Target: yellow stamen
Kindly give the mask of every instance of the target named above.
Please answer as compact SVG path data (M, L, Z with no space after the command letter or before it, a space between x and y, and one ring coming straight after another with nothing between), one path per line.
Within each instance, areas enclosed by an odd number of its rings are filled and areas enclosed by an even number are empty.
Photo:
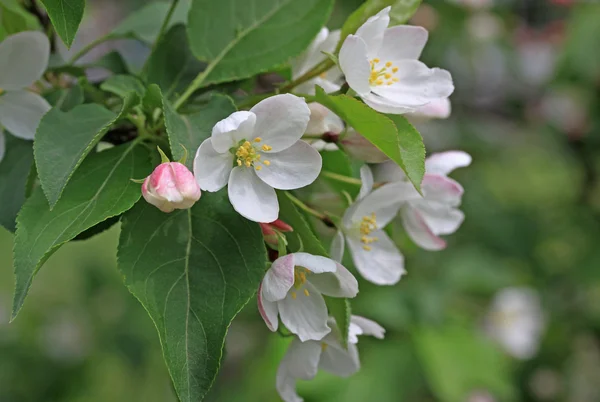
M304 293L306 297L307 295L307 297L311 295L310 294L308 290L309 289L304 289Z
M381 61L377 58L370 60L370 63L371 70L369 80L370 85L391 85L395 82L398 82L398 79L393 76L398 71L398 67L393 67L390 72L389 68L393 66L393 63L390 61L385 62L385 67L377 68L377 64ZM384 82L383 78L386 80Z
M254 142L258 143L262 141L262 138L260 137L258 137L254 139Z
M258 165L260 166L255 166L255 168L258 172L259 171L262 169L262 166Z
M328 348L328 344L324 343L323 341L321 344L321 348L323 352L324 351Z
M370 215L363 216L362 220L360 224L359 229L361 236L360 240L363 244L363 248L366 252L371 250L370 244L378 241L378 238L373 236L369 236L373 231L377 230L376 214L373 213Z
M264 151L268 151L272 150L272 147L268 145L266 145L266 144L262 146L262 150Z
M391 80L394 82L398 82L399 80L399 79L395 77Z
M264 165L269 166L271 165L269 164L271 164L269 160L264 160L263 163Z
M386 79L390 79L392 76L393 75L389 73L385 73L384 76Z
M395 73L398 71L398 67L394 67L393 69L392 67L392 72Z
M378 58L374 58L373 61L375 63L379 63L380 61L380 59Z
M237 165L240 166L245 165L243 166L249 167L254 166L258 163L260 163L261 155L258 151L250 141L242 141L241 143L235 152L235 156L237 157ZM261 148L264 150L271 150L272 148L264 143ZM262 140L259 136L252 141L255 143L261 142ZM263 168L257 165L255 170L260 170ZM269 166L270 162L264 165Z
M372 246L364 245L363 248L365 251L371 251L372 248L370 247Z
M391 67L393 63L388 61L388 62L385 63L386 68L387 67Z
M291 295L294 300L297 298L297 294L294 292L292 292Z

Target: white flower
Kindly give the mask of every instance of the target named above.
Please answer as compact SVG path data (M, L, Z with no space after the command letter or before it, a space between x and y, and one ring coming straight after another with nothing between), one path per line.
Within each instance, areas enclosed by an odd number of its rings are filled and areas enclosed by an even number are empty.
M426 173L421 184L423 198L414 191L413 195L402 207L400 211L404 227L408 234L415 243L426 250L440 250L446 247L446 242L438 236L454 233L464 221L464 214L458 208L462 200L463 189L461 185L446 176L456 168L468 166L471 162L471 157L463 151L450 151L441 153L433 154L425 160ZM404 172L396 165L389 162L374 167L374 173L377 181L391 181L408 182Z
M0 66L2 66L0 77L0 125L16 137L32 140L42 117L51 108L47 101L39 95L25 89L41 78L47 67L50 53L50 45L46 36L38 32L22 32L7 37L0 45ZM4 153L4 134L0 128L0 161Z
M291 61L292 74L292 78L296 79L302 76L324 60L328 57L322 52L333 53L335 50L340 38L340 30L329 32L328 28L322 28L317 36L302 55ZM318 85L324 89L327 94L339 90L341 86L342 76L341 71L336 66L318 76L295 87L294 92L301 94L315 95L315 85Z
M289 331L297 335L301 341L314 340L320 340L332 331L328 324L328 312L323 296L353 298L358 292L358 284L353 275L342 265L328 258L300 252L286 255L277 259L267 272L259 288L258 295L258 305L260 314L271 331L276 331L278 327L278 316Z
M331 246L331 254L334 259L341 262L344 252L344 243L348 244L356 268L364 278L378 285L391 285L397 283L405 272L403 256L383 229L397 214L400 207L406 201L420 197L410 182L400 181L387 184L371 192L373 185L373 177L370 170L366 165L361 170L362 187L356 202L347 209L342 220L342 226L335 236Z
M312 341L302 342L295 338L292 342L278 369L276 383L277 390L284 402L302 402L303 400L296 392L296 380L309 380L315 378L318 368L341 377L347 377L357 372L360 368L360 364L357 347L358 335L370 335L382 340L386 330L372 320L357 316L352 316L349 331L347 350L339 343L337 334L333 333L329 334L321 341Z
M407 116L411 121L415 120L419 121L431 119L445 119L449 117L451 113L451 104L449 98L439 98L427 104L416 109L414 112Z
M278 218L279 208L275 189L287 190L300 188L311 184L317 177L321 169L322 163L321 157L317 151L300 139L305 131L309 120L310 112L303 99L290 94L271 96L260 102L249 111L238 111L217 123L213 128L211 138L206 139L200 146L194 159L194 174L201 189L212 192L217 191L227 185L229 199L236 211L248 219L259 222L272 222Z
M428 38L428 32L422 27L401 25L388 28L390 7L387 7L366 21L357 31L355 35L349 35L345 40L339 54L339 62L348 84L363 100L368 105L381 113L401 114L411 112L424 105L441 98L447 98L454 90L452 79L448 71L437 68L429 68L418 60Z
M533 289L525 288L507 288L498 292L494 297L487 321L487 332L491 338L495 339L510 355L520 359L527 359L532 357L536 354L545 325L543 313L538 294Z
M318 135L326 133L339 134L344 130L344 123L342 119L326 107L316 102L312 102L308 104L310 112L310 118L305 133L311 135Z

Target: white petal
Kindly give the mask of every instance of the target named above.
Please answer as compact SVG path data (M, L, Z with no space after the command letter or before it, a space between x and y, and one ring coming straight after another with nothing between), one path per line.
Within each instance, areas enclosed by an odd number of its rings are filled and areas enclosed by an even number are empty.
M390 114L402 114L409 113L414 111L416 107L422 106L422 104L415 106L408 106L402 103L396 102L391 99L383 97L373 93L369 93L364 95L361 95L361 97L365 104L366 104L373 109L381 113Z
M278 317L278 308L276 303L268 301L263 297L262 284L261 284L258 291L257 295L257 299L259 312L265 323L270 330L274 332L277 331L279 322Z
M370 244L371 250L367 251L363 249L363 243L357 238L349 236L347 240L356 267L364 278L373 283L380 285L392 285L398 282L405 272L404 265L404 259L395 245L383 230L371 232L371 236L377 237L379 240Z
M385 182L404 181L408 180L404 172L400 166L395 162L390 160L379 164L375 165L371 168L376 182Z
M261 170L255 170L258 177L270 186L274 188L285 190L301 188L310 184L315 181L321 171L322 163L321 155L311 146L303 141L298 141L288 148L282 151L274 153L261 153L261 162L270 161L269 167L263 164Z
M28 91L11 91L0 96L0 123L8 131L15 136L25 139L33 139L41 119L51 108L47 101L39 95Z
M327 57L320 51L329 34L329 30L325 27L323 27L304 52L298 57L290 62L292 70L292 78L295 79L301 76Z
M323 134L328 132L338 134L344 130L344 124L341 118L322 105L316 102L312 102L308 104L311 113L309 122L306 130L306 134L318 135Z
M460 205L462 197L464 191L462 186L454 180L445 176L425 173L421 187L423 195L426 201L430 201L439 202L451 206L456 206Z
M428 225L416 208L407 207L402 209L401 214L404 227L407 233L417 245L426 250L432 251L443 250L446 246L446 242L437 236L435 234Z
M383 43L384 34L390 22L389 13L391 7L388 6L380 11L378 14L369 18L356 32L356 36L360 37L366 44L368 51L368 55L370 59L376 57Z
M273 302L281 300L285 297L294 283L294 258L293 253L285 256L281 257L274 261L264 278L262 284L262 290L264 298L269 301Z
M375 85L371 87L372 92L383 98L382 102L387 101L393 106L403 106L409 108L415 109L439 98L446 98L451 95L454 89L451 76L448 71L437 68L430 68L420 61L414 60L401 60L394 65L399 68L395 76L399 81L391 85Z
M361 187L358 195L357 200L361 200L371 192L373 188L374 183L374 179L373 174L371 170L368 165L363 165L360 169Z
M354 298L358 293L358 284L355 278L345 267L338 263L337 264L337 269L335 272L320 274L322 275L312 275L308 277L308 279L318 292L331 297L337 297Z
M296 381L287 371L287 369L280 364L277 372L276 381L276 388L279 395L284 402L304 402L304 399L299 396L296 391Z
M337 46L340 39L341 34L341 30L337 30L331 31L328 35L326 39L322 44L319 51L324 52L333 53L335 50Z
M330 248L330 254L333 260L338 262L342 262L344 253L345 243L343 232L340 230L338 230L332 241Z
M231 114L231 115L215 124L212 130L212 134L211 139L213 148L220 153L228 152L230 148L236 146L240 140L254 138L253 133L256 120L256 114L246 111L239 111Z
M369 216L375 212L378 228L383 228L395 217L400 207L406 202L412 200L417 200L422 198L411 183L405 182L393 182L384 185L374 191L357 203L357 206L353 212L352 222L360 222L364 216Z
M235 167L231 172L228 184L228 193L230 201L236 211L246 218L253 221L267 223L272 222L277 219L279 212L279 207L275 190L257 177L252 168L240 167Z
M359 96L367 95L371 90L369 83L369 79L371 70L367 55L367 48L365 42L357 36L353 35L348 35L341 48L339 54L339 60L340 66L348 84Z
M338 344L328 344L328 346L321 354L321 358L319 364L319 368L340 377L348 377L356 373L360 369L360 365L357 348L355 344L350 343L347 350L345 350Z
M351 323L359 327L361 331L360 335L367 335L372 336L378 339L383 339L386 332L384 328L374 321L357 315L352 315L351 319Z
M434 100L427 104L419 107L413 112L408 116L412 118L429 119L437 118L435 119L444 119L449 117L451 113L451 104L449 98L440 98L435 100Z
M443 175L445 176L449 174L457 168L466 167L470 165L472 160L471 156L465 152L461 151L447 151L433 154L426 159L425 164L427 173Z
M283 300L278 302L279 309L281 320L288 329L299 337L302 342L310 340L320 340L331 331L327 323L328 314L326 305L322 295L308 282L304 284L305 289L310 293L308 297L301 291L295 293L293 289ZM296 298L292 297L296 294Z
M313 341L301 342L296 338L291 343L281 363L290 376L296 379L307 380L311 380L316 376L318 369L318 365L322 350L320 342Z
M193 165L194 175L201 189L206 191L215 192L224 187L228 182L233 165L233 155L229 153L217 153L214 149L210 138L203 141L196 153Z
M316 274L319 274L327 272L335 272L337 268L336 262L328 258L321 256L314 255L307 253L301 252L291 254L293 257L293 265L297 267L303 267Z
M310 117L310 111L304 99L291 94L283 94L273 96L263 100L253 107L250 111L256 114L256 123L254 129L254 136L262 138L261 144L265 144L271 147L273 152L279 152L293 145L301 138L305 131Z
M21 32L6 38L0 45L0 88L6 91L10 91L22 89L27 87L40 78L47 67L50 53L50 44L48 38L42 33L30 31L32 32Z
M386 29L383 38L383 42L377 57L386 62L389 61L395 62L404 59L419 59L419 58L428 38L428 31L422 27L405 25L400 25Z
M6 149L5 140L5 136L3 131L1 127L0 128L0 162L1 162L5 154Z
M423 202L418 205L419 212L433 233L437 235L445 235L454 233L460 226L464 220L464 213L461 211L453 207L449 207L440 203Z

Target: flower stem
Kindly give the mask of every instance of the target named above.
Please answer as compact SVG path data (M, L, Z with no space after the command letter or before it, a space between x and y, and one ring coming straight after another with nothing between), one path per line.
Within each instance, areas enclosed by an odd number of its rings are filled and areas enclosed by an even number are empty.
M67 64L72 65L81 58L97 46L105 42L117 39L124 39L129 37L129 35L123 34L118 34L110 33L105 35L98 38L86 45L73 55Z
M331 68L335 65L332 60L327 59L317 65L311 70L306 73L295 80L280 88L279 92L282 93L290 92L294 88L299 85L307 81L316 77L325 72Z
M328 219L326 215L315 210L310 207L294 196L290 193L286 192L287 197L298 207L307 213L314 216L319 219L322 220Z
M167 30L169 23L176 8L180 0L172 0L170 7L165 17L161 26L158 34L154 43L153 42L152 50L150 54L146 60L141 70L143 73L147 70L149 61L152 54L156 49L158 45L163 38Z
M322 169L321 174L323 176L331 179L345 183L361 186L363 182L359 179L342 175L335 173L323 170Z

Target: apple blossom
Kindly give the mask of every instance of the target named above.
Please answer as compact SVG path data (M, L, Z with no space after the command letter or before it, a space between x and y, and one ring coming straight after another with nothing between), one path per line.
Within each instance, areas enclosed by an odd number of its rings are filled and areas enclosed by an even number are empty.
M463 191L462 185L446 176L455 169L470 165L472 159L467 153L460 151L449 151L433 154L427 158L425 163L426 171L421 186L423 197L417 195L413 188L413 196L401 207L400 212L404 227L407 233L416 244L427 250L440 250L446 247L446 242L438 236L454 233L460 226L464 219L464 214L458 208L461 202ZM387 162L374 167L374 173L377 181L390 182L408 182L404 172L395 164Z
M339 63L348 84L369 107L383 113L401 114L414 111L418 108L438 99L447 97L455 90L449 71L437 68L429 68L418 59L428 39L428 32L422 27L401 25L388 28L390 7L386 7L374 16L369 18L357 31L355 35L348 35L341 48L339 55Z
M292 227L286 223L278 219L274 221L269 223L259 223L265 242L271 245L277 246L278 242L278 237L277 232L289 232L294 231Z
M152 174L145 179L142 185L142 194L146 201L155 206L164 212L169 213L177 209L187 209L192 207L199 199L201 195L200 189L193 175L186 166L178 162L165 162L156 167Z
M311 184L317 177L321 169L322 161L318 152L301 139L309 121L310 111L303 99L290 94L283 94L270 97L260 102L248 111L238 111L213 126L212 135L199 146L194 162L194 174L201 189L212 192L217 191L227 185L229 198L235 210L248 219L258 222L272 222L278 218L279 208L275 189L287 190L300 188Z
M336 261L341 261L344 253L344 243L348 244L356 268L364 278L378 285L392 285L398 282L405 272L404 265L404 259L396 245L382 229L396 216L401 205L409 200L421 197L410 183L402 181L387 184L371 192L373 185L373 176L368 166L362 166L361 171L362 186L357 200L345 212L342 220L342 224L331 245L331 255Z
M328 318L328 312L323 296L353 298L358 292L358 284L353 275L342 265L326 257L317 256L302 252L298 252L283 256L274 261L271 267L267 272L259 288L258 295L258 305L260 313L266 324L271 331L276 331L278 327L278 315L287 329L298 336L301 341L314 340L319 340L332 331L327 322Z
M488 316L486 332L495 340L512 356L521 359L527 359L532 357L536 354L545 324L538 294L533 289L525 288L506 288L495 294Z
M32 32L21 32L7 37L0 45L0 63L2 70L0 77L0 124L8 131L15 136L23 139L32 140L42 117L51 107L46 100L39 95L25 89L41 78L48 64L50 52L50 45L47 37L42 33L30 31ZM0 131L0 150L4 149L4 136ZM0 152L0 159L2 159L2 152Z
M322 52L333 53L335 50L340 38L340 31L336 30L331 32L324 26L305 52L291 62L292 78L296 79L302 76L328 57ZM342 74L338 67L333 67L326 72L295 87L294 92L312 95L315 95L315 85L318 85L324 89L326 93L334 92L340 89L342 80Z
M315 378L318 368L341 377L347 377L352 375L360 369L360 364L357 346L359 335L370 335L382 340L386 330L374 321L358 316L352 315L348 337L348 347L344 348L338 340L337 329L333 320L329 320L336 330L320 341L310 341L302 342L297 339L293 340L280 364L277 372L276 385L278 393L284 402L302 402L303 400L296 392L296 379L309 380Z

